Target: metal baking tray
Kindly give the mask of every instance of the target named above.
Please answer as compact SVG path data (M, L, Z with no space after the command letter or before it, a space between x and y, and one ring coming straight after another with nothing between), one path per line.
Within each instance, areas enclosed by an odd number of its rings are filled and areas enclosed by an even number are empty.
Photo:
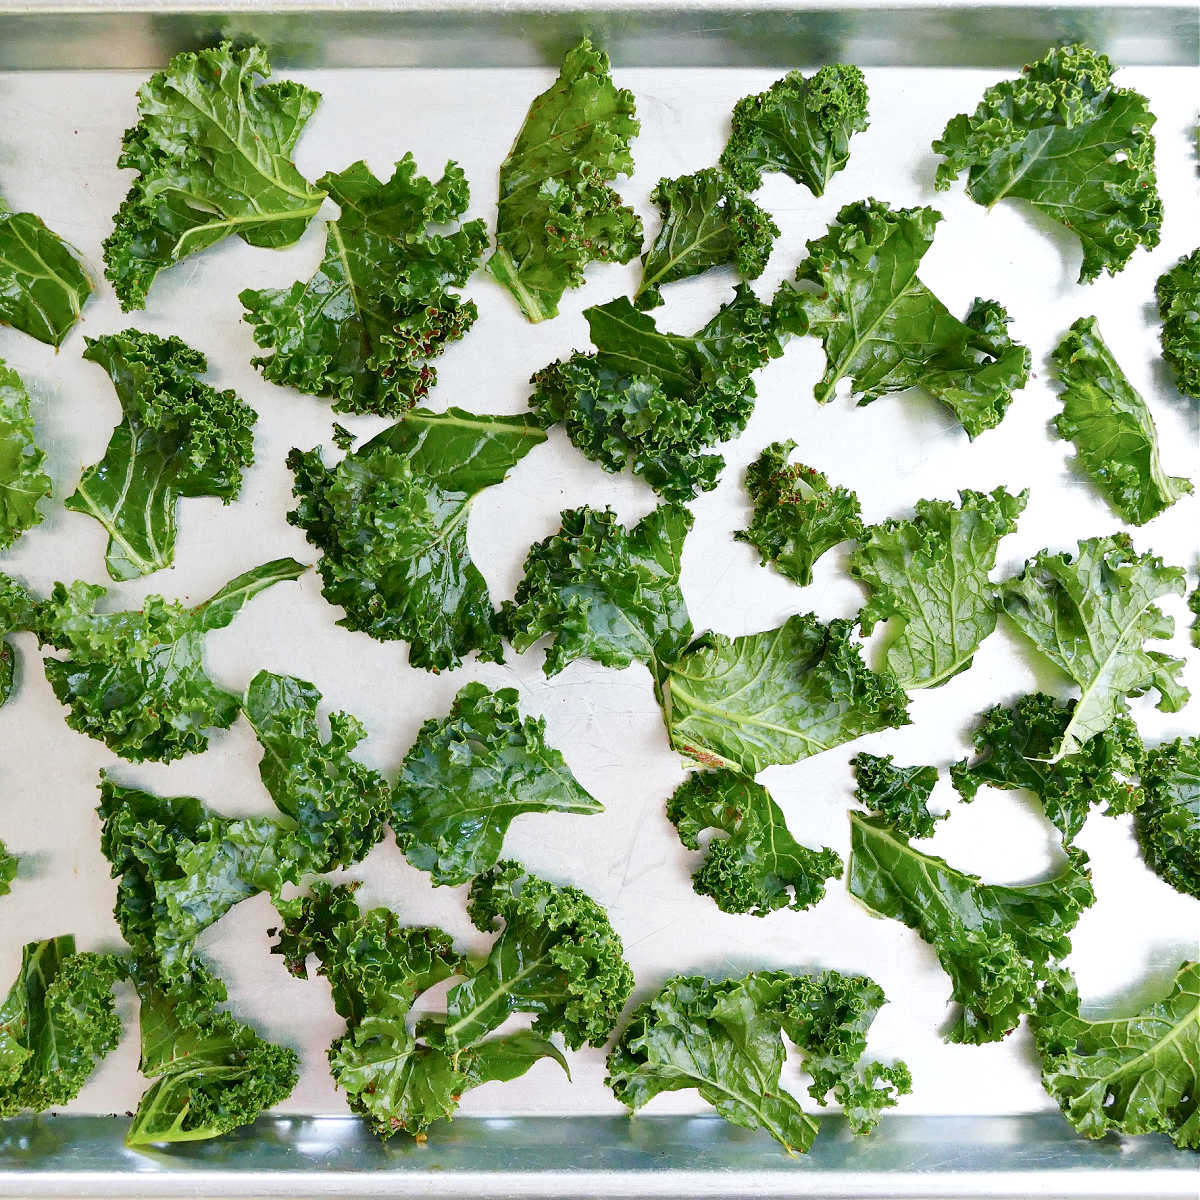
M35 210L77 246L99 278L102 241L129 180L114 164L140 81L175 52L223 36L263 41L277 69L323 91L324 99L298 147L298 165L312 177L365 156L379 174L408 149L430 176L452 155L472 181L471 215L494 217L495 172L532 96L552 79L560 53L585 32L609 49L618 82L635 90L642 124L634 177L620 188L655 228L648 194L656 180L716 161L733 101L793 68L847 60L868 68L873 122L822 200L776 176L760 195L784 231L757 290L767 296L843 203L873 193L898 204L932 203L947 215L920 275L958 313L979 293L1006 303L1037 372L999 428L971 443L921 395L819 409L808 396L822 364L819 345L805 338L760 374L758 408L716 491L699 499L682 579L695 624L737 634L771 626L796 610L849 616L862 600L836 552L819 564L815 584L799 592L729 536L746 521L741 471L770 439L797 437L807 460L856 489L872 522L965 486L1032 488L1020 529L1002 544L998 572L1011 573L1031 553L1116 527L1103 502L1075 477L1044 424L1058 407L1044 369L1048 352L1074 317L1096 312L1109 343L1156 415L1169 471L1200 478L1198 413L1179 398L1157 358L1152 283L1197 237L1200 196L1193 137L1200 84L1200 15L1194 3L946 5L687 0L677 3L348 3L0 3L0 193L13 208ZM988 1047L948 1047L939 1036L950 986L929 949L899 923L873 920L838 887L814 910L755 918L722 915L687 883L694 861L663 818L663 802L685 771L666 745L647 674L579 663L547 682L539 651L434 677L408 668L404 648L338 629L313 576L266 593L209 643L210 670L235 690L259 667L301 675L367 724L366 759L392 772L425 716L442 712L467 678L514 686L606 811L597 817L529 816L514 822L505 849L545 875L580 885L609 908L645 996L669 973L829 966L873 974L889 993L870 1050L909 1061L917 1086L871 1139L855 1140L833 1115L808 1156L792 1161L768 1139L721 1123L688 1093L661 1097L630 1121L603 1086L603 1052L574 1054L572 1084L545 1063L517 1082L478 1089L426 1145L375 1142L351 1117L329 1081L323 1050L339 1030L323 981L294 982L267 951L272 909L261 896L231 912L201 944L228 981L235 1011L302 1052L301 1082L283 1110L224 1140L147 1154L123 1148L124 1116L140 1094L133 1006L122 1012L130 1033L65 1114L0 1122L0 1196L457 1196L1196 1197L1197 1161L1160 1138L1087 1142L1072 1133L1040 1086L1027 1033ZM123 608L151 592L200 599L241 568L287 553L312 562L313 550L282 518L291 503L286 449L330 443L327 403L266 384L248 363L255 350L235 296L242 287L281 286L311 273L324 244L319 221L295 248L271 253L229 241L161 276L146 311L124 318L104 285L59 354L0 328L0 354L27 379L59 502L104 447L118 409L104 373L80 359L81 338L134 325L178 334L209 355L212 380L235 388L260 410L255 462L237 505L183 501L176 567L111 590ZM1116 278L1076 287L1079 250L1070 237L1011 205L987 214L960 191L935 194L930 140L992 82L1067 37L1108 50L1156 111L1164 242ZM95 772L115 765L103 746L70 732L24 637L21 691L0 714L0 834L24 862L14 893L0 901L0 987L14 974L22 941L73 930L84 948L116 945L112 884L98 849ZM1144 869L1126 820L1095 816L1080 839L1092 857L1100 902L1080 921L1070 962L1088 1004L1134 1006L1162 987L1181 959L1197 956L1198 907ZM913 702L914 723L765 776L800 840L847 849L848 758L860 747L941 764L966 752L973 713L1033 687L1058 688L1002 628L982 647L973 670ZM520 412L530 371L588 341L581 310L632 288L638 264L594 268L554 321L532 328L483 272L466 289L481 309L477 327L443 356L431 404ZM498 601L513 592L527 546L556 529L559 508L609 502L629 522L654 504L640 481L604 475L555 434L473 509L470 543ZM933 850L994 880L1023 880L1047 871L1057 853L1039 814L1019 796L995 793L962 808L944 779L934 800L954 809ZM167 794L197 794L223 812L270 811L257 778L257 747L243 724L214 738L210 751L166 767L115 764L119 777ZM100 527L58 504L0 565L42 589L58 578L106 580ZM485 941L465 920L462 889L432 889L388 841L356 870L366 903L389 903L413 922L438 922L475 950ZM1135 544L1194 568L1200 498L1190 497L1135 536ZM695 329L728 294L731 277L717 273L672 287L659 318L667 328ZM1196 731L1196 708L1168 717L1139 702L1134 713L1151 741ZM1183 602L1171 605L1193 692L1200 692L1200 657L1188 650ZM345 420L365 435L382 422Z

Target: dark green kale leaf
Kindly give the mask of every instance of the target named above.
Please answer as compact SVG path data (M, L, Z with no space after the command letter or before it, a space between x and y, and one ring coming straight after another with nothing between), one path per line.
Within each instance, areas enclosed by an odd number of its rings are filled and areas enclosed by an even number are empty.
M1001 422L1015 392L1025 385L1029 374L1030 351L1007 336L1008 314L998 303L977 298L964 321L957 320L915 275L942 215L931 208L891 209L885 202L869 199L844 206L826 236L807 242L808 256L798 267L794 282L784 281L773 302L781 332L818 335L824 345L827 367L813 394L820 404L830 402L840 379L848 378L860 406L886 395L920 386L952 409L971 439ZM813 284L817 290L803 289L796 284Z
M1155 603L1161 596L1185 594L1185 573L1150 554L1136 555L1126 534L1080 540L1076 556L1043 552L1028 562L1020 575L1000 585L1004 610L1026 637L1051 661L1079 685L1082 693L1052 754L1053 761L1069 755L1128 711L1126 697L1142 695L1152 688L1159 693L1158 709L1170 712L1180 711L1190 695L1178 677L1184 663L1162 652L1144 649L1146 640L1170 638L1175 624Z
M852 621L836 619L825 626L812 614L793 615L779 628L731 639L715 632L701 635L667 671L662 708L672 746L708 766L735 768L752 777L769 765L793 763L868 733L908 724L907 697L890 672L875 673L864 665L859 646L851 641Z
M51 480L45 469L46 456L36 443L29 396L19 375L0 359L0 550L9 548L24 532L40 523L44 515L37 509L40 501L51 496Z
M119 166L139 173L115 217L115 228L104 244L106 271L124 311L145 307L147 293L158 272L234 233L252 246L278 248L297 242L320 207L326 193L304 180L290 159L296 142L321 97L294 82L262 83L271 70L263 47L237 48L226 42L207 49L175 55L165 70L152 76L138 91L139 123L125 132Z
M64 240L47 228L40 218L31 213L12 213L0 199L0 324L9 325L44 343L58 347L79 318L82 308L93 288L92 280L74 252Z
M1192 737L1163 744L1148 753L1142 777L1143 800L1135 815L1135 831L1146 862L1157 874L1178 891L1200 898L1200 738Z
M0 841L0 895L5 895L9 893L13 881L17 876L19 861L17 857L9 852L3 841Z
M1159 277L1156 286L1159 315L1162 322L1161 339L1162 357L1173 370L1179 391L1194 398L1200 398L1200 249L1196 249Z
M467 332L477 317L477 306L446 289L463 285L477 266L488 240L484 221L473 220L448 233L429 233L428 227L453 225L469 205L469 189L462 169L450 161L437 184L417 174L412 154L405 154L386 183L379 182L362 160L339 173L328 173L317 182L342 209L338 219L328 223L325 256L315 275L286 289L246 290L239 295L258 345L272 352L253 360L269 381L333 399L333 411L397 416L425 396L436 381L436 369L427 362Z
M856 776L855 798L870 811L878 815L904 836L915 839L933 837L936 822L949 814L931 814L926 804L937 782L938 772L935 766L895 766L891 755L879 756L863 752L851 760Z
M14 632L31 631L43 637L43 606L26 587L8 575L0 573L0 706L8 700L14 688L16 680L16 654L6 635Z
M755 279L762 273L780 230L768 213L755 204L743 188L721 168L707 168L689 175L661 179L651 194L651 201L658 206L662 220L658 235L643 257L643 277L633 297L638 309L651 309L663 303L660 287L726 264L734 265L742 279Z
M1046 816L1069 844L1078 835L1091 808L1105 805L1106 816L1134 811L1142 798L1135 781L1143 765L1144 748L1134 723L1126 716L1118 716L1108 728L1083 742L1075 752L1056 760L1052 757L1071 722L1077 702L1073 700L1061 702L1041 692L1021 697L1011 705L997 705L985 711L972 737L978 757L971 764L965 759L951 765L950 772L954 786L965 801L973 800L981 786L1030 791L1039 798Z
M477 415L453 407L440 414L417 408L328 469L319 450L290 452L286 463L295 475L294 494L300 502L288 517L323 554L318 564L326 599L347 612L338 623L381 640L407 639L410 665L437 671L456 667L474 649L482 659L501 661L501 639L486 582L470 557L467 539L467 520L473 498L482 490L498 483L547 434L527 418Z
M239 496L244 469L253 462L253 428L258 414L232 390L219 391L195 377L207 369L207 358L176 337L165 338L131 329L88 341L83 357L102 366L111 378L123 411L122 421L114 429L102 461L86 469L74 494L64 502L67 508L96 518L110 536L105 560L110 578L125 581L171 565L174 561L177 501L182 497L213 496L228 504Z
M858 617L863 632L868 635L878 621L894 621L883 660L904 688L935 687L968 668L979 645L995 628L998 610L997 589L987 577L995 565L999 539L1012 532L1027 500L1027 491L1014 496L1000 486L989 494L963 489L958 509L945 500L918 500L912 520L893 520L864 529L851 556L849 573L869 587L871 595Z
M682 502L714 487L725 460L718 454L705 452L716 443L733 438L743 430L754 408L753 372L782 352L771 308L761 303L745 285L739 285L733 298L694 336L663 333L624 296L584 311L597 354L576 353L564 361L556 361L534 374L530 405L546 425L562 421L570 440L584 455L612 473L629 467L664 497Z
M748 191L760 187L762 173L780 171L809 188L814 195L821 196L833 175L847 164L852 134L866 130L868 95L864 74L858 67L840 64L827 64L806 80L799 70L789 72L765 92L740 99L733 110L731 137L721 157L721 164Z
M512 293L527 319L533 323L556 316L562 293L583 283L585 266L593 260L627 262L641 250L642 226L638 217L608 184L620 174L632 174L633 162L628 145L639 129L632 92L614 87L610 77L608 56L585 39L565 55L556 83L533 100L517 137L501 167L496 235L497 249L486 265L491 274Z
M949 1041L976 1044L1000 1040L1017 1025L1022 1014L1033 1011L1039 985L1047 978L1050 965L1070 953L1070 934L1082 910L1094 902L1086 854L1070 848L1066 868L1045 881L1013 886L984 884L974 875L955 869L940 858L917 851L883 819L851 812L851 852L848 881L850 893L875 913L904 922L930 944L953 984L952 999L960 1006L947 1037Z
M522 718L517 707L518 692L510 687L494 692L474 681L461 687L446 718L426 720L406 757L392 792L392 824L398 843L411 864L431 873L434 886L460 884L497 863L509 823L522 813L557 811L588 814L603 810L601 804L578 784L560 753L546 743L544 718Z
M1076 463L1104 495L1115 512L1126 522L1141 526L1193 490L1187 478L1166 476L1161 467L1155 424L1142 396L1131 386L1100 335L1094 316L1077 320L1052 354L1057 376L1063 387L1063 410L1053 421L1059 436L1076 444Z
M937 166L936 187L944 190L967 169L967 195L989 209L1006 197L1024 200L1078 235L1084 248L1079 283L1094 281L1102 269L1113 275L1125 266L1137 246L1155 247L1159 241L1162 213L1154 167L1153 115L1143 94L1111 86L1112 61L1084 45L1054 46L1039 60L1024 67L1022 77L989 87L974 114L954 116L932 148L947 160Z
M553 638L542 668L547 676L555 675L575 659L586 657L610 667L624 668L634 661L647 663L657 683L667 664L677 658L692 637L693 630L679 583L683 543L694 521L691 513L679 504L665 504L656 509L627 531L611 509L599 510L586 507L561 512L561 531L532 546L526 558L523 577L513 601L504 603L500 620L516 651L524 652L547 634Z
M1200 649L1200 587L1196 587L1188 596L1188 607L1193 616L1190 632L1192 644Z
M666 813L687 849L700 850L700 837L708 828L715 831L707 845L703 862L691 877L696 894L710 896L723 912L763 916L784 906L800 912L818 903L825 896L825 880L842 876L841 858L830 848L814 850L797 842L790 833L783 812L765 788L735 770L721 769L692 773L668 799Z

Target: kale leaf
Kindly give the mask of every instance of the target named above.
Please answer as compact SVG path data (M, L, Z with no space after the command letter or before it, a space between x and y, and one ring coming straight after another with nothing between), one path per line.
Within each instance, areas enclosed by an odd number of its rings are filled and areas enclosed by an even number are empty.
M944 819L948 814L930 814L927 802L938 780L938 769L933 766L897 767L891 755L877 756L863 751L850 760L856 775L855 798L866 808L881 817L891 826L904 836L915 839L933 837L937 820Z
M1193 615L1190 630L1191 643L1195 646L1200 648L1200 585L1188 595L1187 602L1189 610Z
M58 347L79 318L82 308L93 288L92 280L74 252L64 240L50 230L39 217L31 213L12 213L0 199L0 324L9 325L46 344Z
M40 523L44 517L38 508L40 501L51 496L51 480L45 469L46 455L36 444L29 396L19 375L0 359L0 550L9 548L24 532Z
M1159 277L1156 286L1159 316L1162 322L1161 341L1163 358L1173 370L1178 391L1194 398L1200 398L1200 316L1200 249L1196 249Z
M1138 841L1148 865L1163 879L1178 891L1200 898L1200 738L1192 737L1163 744L1149 752L1142 777L1143 797L1135 817L1135 829Z
M6 636L12 632L29 631L44 635L42 603L24 586L10 576L0 573L0 706L10 698L16 682L17 666L15 651Z
M19 861L17 857L9 852L3 841L0 841L0 895L5 895L9 893L13 881L17 876Z

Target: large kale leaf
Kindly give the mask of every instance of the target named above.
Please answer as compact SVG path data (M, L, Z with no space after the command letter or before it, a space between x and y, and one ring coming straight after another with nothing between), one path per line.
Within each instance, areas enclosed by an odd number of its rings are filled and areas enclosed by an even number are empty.
M38 508L39 502L51 495L51 480L45 469L46 456L36 443L29 396L19 375L0 359L0 550L7 549L27 530L39 524L44 517Z
M82 307L92 291L92 281L76 255L64 240L47 228L40 218L31 213L12 213L0 199L0 324L9 325L44 343L58 347L79 318Z
M1200 281L1200 249L1196 249L1159 277L1156 286L1159 316L1162 323L1161 338L1162 356L1174 372L1177 387L1181 392L1194 398L1200 398Z
M126 131L118 165L139 173L115 217L115 228L104 244L106 271L124 311L144 307L147 293L158 272L234 233L253 246L276 248L297 242L320 207L326 193L304 180L290 159L296 143L320 96L294 82L262 83L270 68L265 50L257 45L239 49L226 42L211 48L178 54L138 90L139 123Z
M341 208L340 217L328 223L324 259L313 276L286 289L245 290L239 295L258 345L271 352L253 360L269 381L333 399L333 411L397 415L424 397L436 381L436 369L426 361L440 354L447 343L463 336L477 318L477 307L447 289L463 285L477 266L487 242L486 223L476 219L446 233L429 233L430 226L448 226L460 218L469 203L469 189L462 169L450 161L437 184L417 174L412 154L405 154L386 183L378 181L362 160L339 173L328 173L317 182Z
M1178 891L1200 898L1200 736L1166 743L1149 752L1142 777L1143 797L1135 817L1135 829L1145 860L1157 874Z
M131 579L171 565L175 554L177 501L182 497L213 496L228 504L239 496L244 469L253 462L253 428L258 416L233 390L218 391L196 377L207 369L207 358L176 337L164 338L134 329L89 340L83 357L102 366L110 376L123 410L122 421L115 427L102 460L84 471L77 489L65 502L67 508L96 518L110 536L105 560L109 575L116 580Z
M866 808L882 817L901 834L914 839L933 837L936 822L949 814L931 815L927 802L937 782L938 772L935 766L895 766L891 755L879 756L862 751L851 760L856 776L855 798Z
M1079 236L1084 253L1078 282L1092 282L1102 269L1113 275L1124 267L1137 246L1157 246L1162 215L1154 167L1153 115L1140 92L1112 87L1113 63L1104 55L1077 44L1053 47L1041 59L1024 67L1022 77L989 87L974 114L953 117L932 148L947 159L937 167L936 186L945 190L966 169L968 196L989 209L1007 196L1026 201Z

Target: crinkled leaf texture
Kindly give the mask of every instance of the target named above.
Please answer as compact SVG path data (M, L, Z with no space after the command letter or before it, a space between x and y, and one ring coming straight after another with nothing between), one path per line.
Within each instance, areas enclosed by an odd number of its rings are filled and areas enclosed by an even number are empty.
M848 162L851 136L868 128L868 93L865 78L859 67L841 64L826 64L807 80L798 69L787 74L764 92L739 99L733 111L731 135L719 161L748 190L756 190L764 172L782 172L820 197L833 175Z
M945 190L966 169L968 196L989 209L1006 197L1024 200L1079 236L1084 253L1078 282L1092 282L1103 269L1113 275L1123 268L1139 244L1151 248L1158 244L1162 214L1154 167L1153 115L1140 92L1112 87L1113 63L1104 55L1077 44L1051 48L1041 59L1026 66L1021 77L989 87L973 115L960 114L951 119L932 149L947 160L937 167L936 186Z
M1174 372L1176 385L1181 392L1194 398L1200 398L1200 249L1196 249L1159 277L1156 286L1159 316L1162 323L1161 338L1162 356Z
M474 496L497 483L547 434L523 417L477 415L452 407L441 414L416 408L330 468L325 466L319 449L289 452L287 464L295 475L294 494L300 502L288 517L323 554L318 564L326 600L346 610L339 624L382 640L407 639L410 665L436 671L455 667L474 649L485 660L501 661L502 644L487 585L468 550L467 521Z
M951 408L971 439L1001 422L1015 392L1026 384L1031 362L1029 349L1008 337L1008 313L996 302L976 298L964 322L957 319L915 275L931 243L941 214L930 208L892 209L885 202L870 199L843 206L826 236L807 242L808 256L798 267L794 282L784 281L773 302L781 331L819 336L825 349L827 367L813 394L820 404L830 402L840 379L848 379L860 406L886 395L920 387Z
M1052 758L1073 718L1076 700L1058 701L1042 692L1021 697L1011 705L997 705L984 712L972 738L978 758L970 763L965 759L951 765L950 772L955 788L966 802L974 799L981 785L1007 790L1026 789L1038 797L1045 814L1068 844L1075 839L1091 809L1103 805L1107 816L1134 811L1142 797L1136 781L1143 765L1144 748L1133 721L1127 716L1118 716L1108 728L1083 742L1073 753L1057 759Z
M290 81L263 83L271 68L263 47L238 48L227 42L207 49L175 55L166 69L152 76L138 91L139 123L126 131L118 166L139 172L114 219L114 229L104 244L106 271L124 311L144 307L149 288L160 271L234 233L252 246L278 248L297 242L320 207L326 193L304 180L290 159L296 143L319 100L319 94Z
M1040 998L1034 1023L1036 1043L1042 1062L1042 1082L1074 1128L1088 1138L1098 1138L1110 1133L1129 1135L1163 1133L1182 1149L1200 1150L1200 962L1182 963L1168 994L1126 1017L1092 1018L1082 1016L1076 983L1065 969L1055 973Z
M855 798L867 809L878 815L904 836L916 839L934 836L936 822L949 814L931 814L926 804L938 780L938 769L933 766L895 766L891 755L881 756L861 752L850 761L856 776Z
M825 895L826 880L841 877L843 865L835 851L826 847L815 851L793 839L782 811L765 788L735 770L723 769L693 772L668 799L666 811L684 846L695 851L701 848L700 837L711 828L703 862L691 877L696 894L710 896L723 912L763 916L784 906L800 912L818 903Z
M1196 587L1188 596L1188 607L1193 616L1190 629L1191 642L1195 646L1200 647L1200 587Z
M105 562L111 579L128 580L173 565L177 532L176 507L181 497L213 496L228 504L239 496L244 469L253 462L253 428L258 414L232 390L218 391L196 377L207 369L207 358L176 337L165 338L131 329L87 341L84 358L99 364L109 374L122 407L123 419L113 430L103 459L84 471L76 491L64 502L67 508L96 518L109 536Z
M40 632L42 628L42 606L29 590L10 576L0 573L0 705L6 703L15 688L17 676L17 662L15 652L6 635L13 632L24 631Z
M505 688L494 692L474 681L461 687L446 718L426 720L404 761L392 793L392 824L398 843L412 865L430 872L435 886L460 884L498 862L508 824L521 813L554 811L583 814L599 812L603 806L578 784L560 753L546 743L544 718L522 718L517 707L517 689Z
M477 317L477 307L447 289L463 285L478 265L487 242L486 223L476 219L448 232L432 233L429 228L451 226L469 206L469 188L461 168L451 161L436 184L418 174L411 154L404 155L387 182L379 182L362 160L338 173L328 173L317 182L341 208L339 219L328 223L325 256L313 276L286 289L244 290L239 296L258 345L271 353L253 360L269 381L333 399L333 411L397 416L425 396L436 381L436 370L428 361L467 332Z
M542 669L550 677L578 658L589 658L610 667L623 668L638 660L649 666L657 683L666 665L678 657L694 633L679 583L683 543L694 522L691 512L679 504L660 505L628 531L611 509L584 508L562 511L560 531L530 548L514 600L503 605L501 617L505 632L518 652L524 652L544 636L553 638Z
M811 1146L820 1125L779 1082L786 1055L783 1034L798 1048L802 1067L812 1075L811 1097L824 1105L830 1092L843 1105L855 1133L870 1133L881 1109L893 1106L912 1084L903 1062L890 1067L872 1062L860 1067L868 1030L885 996L871 979L828 971L812 976L766 971L717 981L685 976L674 976L635 1012L608 1059L608 1084L619 1101L635 1111L663 1092L694 1089L727 1122L768 1133L790 1153L805 1153Z
M976 1044L999 1040L1017 1026L1022 1014L1032 1012L1038 990L1052 964L1070 953L1070 934L1082 911L1094 901L1086 854L1071 848L1066 865L1058 874L1043 881L1012 886L982 883L979 877L953 868L940 858L917 851L886 820L851 812L851 853L848 877L849 891L876 914L904 922L931 945L952 983L952 998L958 1008L948 1034L949 1041Z
M906 694L889 672L875 673L865 666L859 646L851 641L852 621L836 619L824 625L812 613L791 616L782 627L733 639L712 632L700 636L668 670L664 687L663 709L671 745L708 766L731 766L752 777L769 765L793 763L871 732L908 723Z
M43 516L38 507L40 502L51 495L51 480L45 469L46 456L36 443L29 396L18 373L0 360L0 550L7 549L27 530L41 523Z
M9 325L48 345L59 347L76 322L93 288L92 280L73 249L32 213L12 213L0 199L0 324Z
M1027 500L1028 491L1015 496L998 486L991 494L961 490L959 508L940 500L918 500L912 520L893 520L864 529L851 555L849 573L870 588L870 597L858 616L862 631L868 635L878 621L893 621L883 660L905 689L937 686L969 667L979 645L995 628L998 610L997 590L987 576L995 565L999 539L1012 532Z
M612 84L608 56L585 39L565 55L556 83L532 101L521 130L500 169L496 250L486 265L493 276L511 292L528 320L536 322L556 316L563 291L582 285L585 267L592 261L627 262L641 250L642 221L608 184L619 175L633 173L629 143L639 130L633 94Z
M1145 401L1129 382L1103 340L1094 317L1079 318L1052 354L1057 376L1063 387L1063 410L1053 421L1059 436L1076 444L1076 463L1104 495L1111 507L1124 521L1138 526L1148 522L1194 489L1186 478L1166 476L1160 463L1156 427Z
M1158 709L1170 712L1180 711L1190 695L1178 676L1184 663L1160 651L1146 650L1144 642L1171 637L1175 623L1155 604L1162 596L1185 594L1185 574L1182 568L1168 567L1156 555L1135 555L1127 534L1080 540L1076 556L1043 552L1028 562L1020 575L1000 585L1004 611L1044 655L1079 685L1082 693L1052 755L1052 760L1074 753L1085 741L1108 728L1117 717L1128 712L1126 699L1154 689L1159 695Z
M1142 778L1144 796L1135 818L1135 829L1144 857L1152 869L1176 890L1200 898L1200 736L1166 743L1149 752Z

